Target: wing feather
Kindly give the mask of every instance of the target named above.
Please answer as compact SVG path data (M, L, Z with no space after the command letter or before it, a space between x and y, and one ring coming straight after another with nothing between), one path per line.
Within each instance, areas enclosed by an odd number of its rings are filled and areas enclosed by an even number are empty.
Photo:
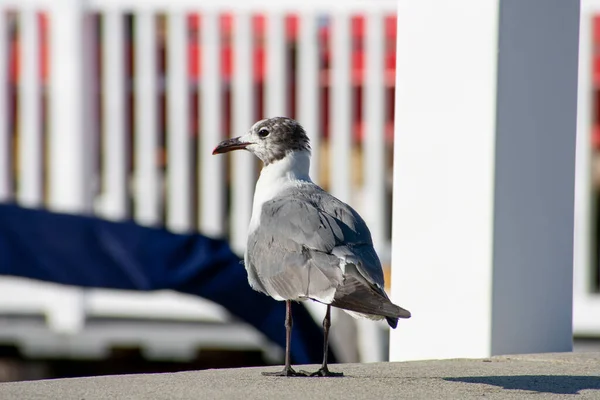
M373 247L370 233L365 223L355 210L316 186L312 186L310 191L296 188L284 191L279 197L265 203L262 208L260 223L254 232L250 233L246 257L246 266L252 287L277 299L297 299L310 298L352 311L382 316L392 320L410 317L409 312L391 303L384 290L384 279L380 261Z

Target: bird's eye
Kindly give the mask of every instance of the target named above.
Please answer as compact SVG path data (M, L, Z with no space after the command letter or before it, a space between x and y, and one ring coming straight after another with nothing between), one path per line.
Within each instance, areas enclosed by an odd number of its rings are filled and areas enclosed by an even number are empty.
M258 135L259 137L264 138L268 136L269 135L269 131L265 128L263 128L259 130Z

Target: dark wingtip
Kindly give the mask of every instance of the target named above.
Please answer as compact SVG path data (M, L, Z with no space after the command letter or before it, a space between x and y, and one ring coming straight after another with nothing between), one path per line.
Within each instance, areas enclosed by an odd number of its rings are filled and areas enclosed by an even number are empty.
M386 320L389 325L392 329L395 329L397 326L398 322L398 318L396 318L386 317Z

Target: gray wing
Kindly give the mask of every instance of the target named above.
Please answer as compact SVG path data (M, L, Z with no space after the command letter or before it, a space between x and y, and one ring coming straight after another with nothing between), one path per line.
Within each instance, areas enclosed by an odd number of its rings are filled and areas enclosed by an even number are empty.
M353 208L327 193L321 190L318 197L321 199L320 205L324 212L334 217L343 233L343 240L337 243L332 252L340 258L344 258L348 261L356 265L358 271L366 281L382 289L384 286L384 277L382 267L379 258L374 250L370 232L366 224L362 218Z
M393 306L383 291L384 280L380 262L373 248L370 232L361 217L349 206L314 185L308 190L292 189L285 192L279 197L263 205L259 228L249 236L246 262L251 286L278 299L296 299L304 297L320 299L335 295L335 299L329 298L328 304L335 300L335 306L366 313L371 312L378 315L398 316L397 306ZM346 265L346 273L342 275L340 260ZM383 306L388 303L392 308Z
M326 298L333 298L335 291L343 282L342 272L339 266L339 259L331 253L342 236L342 232L333 217L319 210L315 204L303 196L285 194L264 204L262 209L260 223L257 229L249 235L246 257L246 265L251 285L256 289L268 294L277 299Z

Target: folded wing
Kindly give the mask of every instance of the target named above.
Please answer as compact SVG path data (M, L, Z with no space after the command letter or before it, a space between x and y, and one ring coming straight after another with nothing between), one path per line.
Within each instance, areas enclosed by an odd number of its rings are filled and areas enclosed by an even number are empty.
M383 289L384 283L381 265L373 246L370 232L361 217L350 207L312 184L310 188L293 188L263 205L260 224L256 230L249 235L246 263L250 283L254 288L280 300L288 299L297 300L309 298L359 313L387 317L395 321L399 318L406 318L410 316L409 312L391 303Z

